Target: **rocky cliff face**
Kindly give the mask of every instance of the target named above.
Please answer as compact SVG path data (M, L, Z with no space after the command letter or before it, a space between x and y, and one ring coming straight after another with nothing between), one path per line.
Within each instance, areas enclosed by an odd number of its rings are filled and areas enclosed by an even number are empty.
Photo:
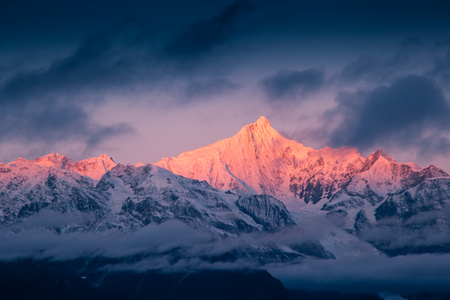
M240 197L233 193L227 193L214 189L204 181L192 180L172 173L154 165L139 167L118 165L103 177L97 185L98 189L108 194L108 209L117 216L122 227L141 227L151 223L161 223L171 219L178 219L194 227L210 231L219 236L244 233L255 231L271 231L286 227L294 224L285 206L279 201L271 197L259 196L254 196L257 203L250 205L243 204L245 198ZM102 228L116 225L109 221L98 226Z

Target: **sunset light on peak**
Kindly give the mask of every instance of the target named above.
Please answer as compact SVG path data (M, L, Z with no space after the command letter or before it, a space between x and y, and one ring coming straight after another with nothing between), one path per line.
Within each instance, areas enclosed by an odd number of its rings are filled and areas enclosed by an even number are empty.
M91 1L2 1L0 16L0 299L9 299L349 299L450 299L450 1L341 1L241 0Z

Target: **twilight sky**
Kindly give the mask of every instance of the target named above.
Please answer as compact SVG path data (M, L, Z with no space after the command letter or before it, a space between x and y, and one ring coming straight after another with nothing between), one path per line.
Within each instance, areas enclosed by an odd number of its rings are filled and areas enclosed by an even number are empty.
M106 153L119 163L155 162L166 156L174 156L233 135L243 126L264 114L281 134L314 148L356 146L365 156L380 147L400 162L414 161L423 166L433 163L450 172L450 17L450 3L446 1L272 1L206 1L196 0L134 1L40 1L20 0L3 2L0 14L0 161L7 163L21 156L29 159L56 151L77 160Z

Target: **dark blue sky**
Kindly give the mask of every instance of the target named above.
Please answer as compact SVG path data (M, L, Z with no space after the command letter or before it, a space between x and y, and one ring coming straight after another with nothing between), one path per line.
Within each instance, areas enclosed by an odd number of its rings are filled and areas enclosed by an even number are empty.
M163 156L171 156L231 136L245 124L254 122L260 115L265 115L282 134L316 148L326 146L356 146L366 155L380 147L400 161L413 160L422 165L433 163L450 170L450 105L449 101L450 55L450 5L443 1L129 1L40 1L8 1L0 11L0 109L4 117L0 121L0 161L7 162L21 156L31 158L53 152L60 152L77 159L107 153L121 163L155 162Z

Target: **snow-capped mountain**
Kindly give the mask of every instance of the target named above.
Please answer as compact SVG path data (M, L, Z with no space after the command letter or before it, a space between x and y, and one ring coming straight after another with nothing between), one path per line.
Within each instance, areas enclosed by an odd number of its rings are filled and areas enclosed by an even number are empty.
M307 203L311 202L315 203L332 195L349 181L352 175L359 171L364 166L365 158L354 148L344 147L339 149L325 148L317 150L305 146L295 141L284 138L274 129L265 117L260 117L256 123L244 126L237 134L232 137L202 148L180 154L178 157L164 158L155 164L175 173L189 178L208 181L214 188L223 189L242 190L258 194L268 194L281 199L287 199L295 197Z
M184 178L152 164L140 167L117 165L109 171L97 182L91 178L78 174L79 169L86 174L98 174L99 170L98 162L105 163L98 158L75 163L63 156L51 154L33 161L20 159L7 165L0 165L0 187L1 223L5 225L16 223L43 210L49 210L68 215L77 215L90 213L91 223L85 228L76 228L83 231L96 230L107 230L113 228L124 230L133 230L152 223L160 224L170 219L177 219L196 227L200 227L220 235L233 234L255 231L270 231L295 224L292 220L289 213L281 202L268 195L254 196L240 196L230 192L226 193L213 188L205 182Z
M272 195L285 203L298 223L312 215L326 215L331 222L349 232L356 232L360 236L372 241L369 234L361 234L370 228L373 237L374 228L380 228L386 224L386 219L394 219L398 229L412 228L423 212L439 215L439 231L450 233L450 216L443 213L449 208L450 198L450 177L444 171L432 165L422 169L413 163L398 163L380 149L366 157L360 154L357 149L346 147L335 149L327 147L317 150L305 146L295 141L283 138L271 125L265 117L261 117L256 123L244 126L236 135L208 146L181 154L177 157L163 158L157 165L189 178L204 180L216 188L225 190L229 189L251 193Z
M391 194L401 192L422 182L428 178L449 177L444 171L434 166L430 166L422 169L412 163L398 163L380 149L366 157L362 156L356 148L344 147L336 149L327 147L317 150L305 146L295 141L284 138L274 129L265 117L260 117L256 123L244 126L237 134L232 137L198 149L180 154L178 157L164 158L155 164L175 173L193 179L204 180L217 189L244 191L257 194L269 194L289 204L295 198L297 202L319 204L329 211L332 207L343 206L358 206L351 196L356 194L373 204L381 201Z
M49 155L34 161L30 161L23 159L19 159L6 165L1 163L0 168L0 224L5 225L16 224L22 220L35 214L43 209L48 209L62 214L79 215L80 213L87 212L101 215L100 210L105 204L106 199L94 189L94 180L78 173L67 169L59 162L70 161L66 159L59 160L57 155Z
M9 164L0 164L0 223L19 232L27 221L48 211L71 221L43 226L49 230L57 233L74 232L134 232L151 224L162 224L171 220L178 220L197 230L210 234L216 238L234 237L257 232L275 232L298 224L298 228L308 229L317 225L325 228L320 236L309 240L306 244L290 246L274 243L275 247L265 248L253 240L248 250L258 256L263 249L296 256L308 253L321 257L332 257L347 253L377 253L366 241L388 254L397 254L413 252L450 252L450 176L436 166L421 168L412 163L399 163L379 149L366 158L351 147L314 149L283 137L274 129L266 118L261 117L257 122L246 126L234 136L206 147L184 153L177 157L164 159L154 165L122 166L106 155L77 162L58 154L52 154L32 160L19 159Z
M412 164L405 164L399 163L379 149L370 155L369 155L363 167L358 173L354 174L349 182L341 189L330 198L328 202L323 205L323 210L328 211L340 211L344 210L354 212L363 208L367 211L370 211L370 219L375 220L375 211L382 202L390 198L394 195L401 194L408 190L435 178L443 178L450 181L450 177L442 170L432 165L422 169Z
M95 182L117 164L106 155L75 162L63 155L53 153L30 161L22 158L7 164L0 163L0 224L6 225L18 223L22 218L31 216L44 209L48 209L62 214L77 215L90 213L98 217L102 215L101 208L105 207L107 199L95 189Z
M180 221L193 229L210 235L213 240L228 238L233 238L252 233L270 233L290 228L296 224L283 203L269 195L241 195L228 191L217 190L205 182L186 178L154 165L136 166L117 165L109 171L98 181L61 166L59 159L47 164L41 164L45 160L29 161L20 159L12 163L0 166L0 223L5 231L9 228L13 232L18 234L30 230L36 230L58 234L85 233L98 233L120 235L136 232L148 225L159 225L174 220ZM315 240L308 241L306 247L303 240L295 244L293 249L285 245L254 241L250 236L248 241L231 247L232 253L221 259L235 259L244 257L261 262L280 261L309 255L321 257L333 257Z

